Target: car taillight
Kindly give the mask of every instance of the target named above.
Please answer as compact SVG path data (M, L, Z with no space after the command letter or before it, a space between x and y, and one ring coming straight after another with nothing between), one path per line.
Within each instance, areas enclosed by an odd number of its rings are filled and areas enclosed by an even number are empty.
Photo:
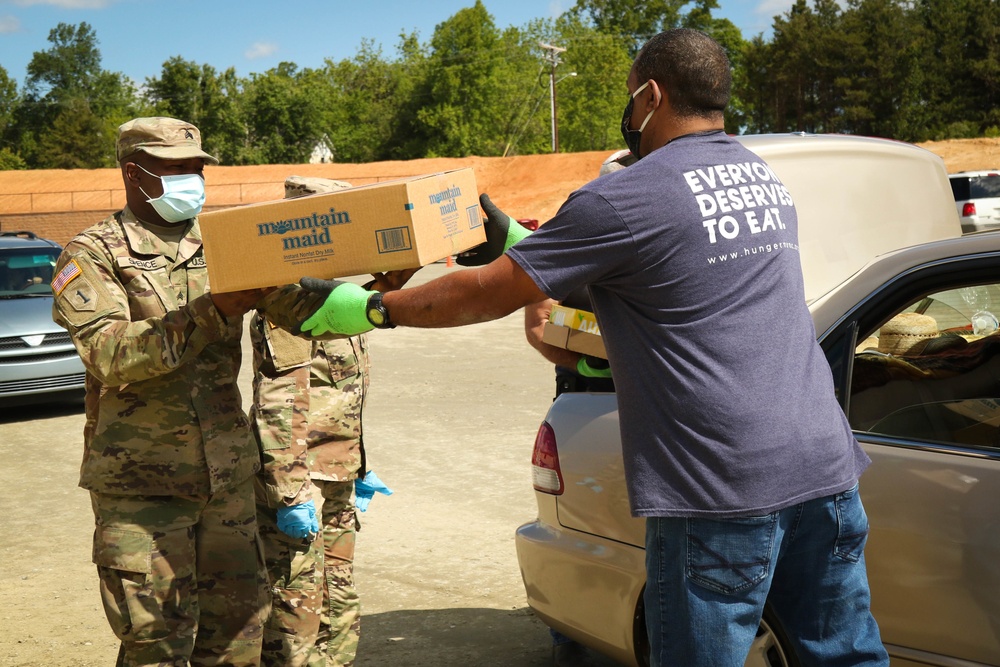
M976 207L974 202L967 202L963 205L962 212L962 217L968 217L976 215Z
M563 491L563 482L561 474L555 436L552 428L547 422L543 422L540 427L536 436L532 457L532 470L533 486L535 490L556 495L561 495Z

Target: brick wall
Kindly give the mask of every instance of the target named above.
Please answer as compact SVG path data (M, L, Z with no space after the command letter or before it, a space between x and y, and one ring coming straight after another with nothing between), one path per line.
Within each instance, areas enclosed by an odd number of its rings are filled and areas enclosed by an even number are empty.
M125 197L119 169L99 169L95 170L25 170L0 172L0 231L29 231L64 245L79 232L112 214L124 205ZM267 165L244 167L210 167L211 178L205 188L209 204L204 211L282 198L284 193L283 179L289 174L316 175L361 185L424 173L416 160L413 164L395 165L388 168L377 164L363 165Z
M0 212L0 231L31 231L41 237L53 240L63 246L78 233L115 212L115 210L108 210L8 214ZM225 207L205 207L206 211Z
M210 166L206 168L208 210L283 198L284 179L291 175L319 177L348 182L357 186L460 168L474 168L479 192L489 192L510 216L547 220L553 215L569 193L593 178L607 153L598 151L579 154L562 153L500 158L431 158L416 160L358 164L323 164L228 166ZM65 245L74 235L124 206L125 197L119 168L90 170L0 170L0 231L27 230Z
M94 212L74 211L72 212L28 214L6 214L0 215L0 231L30 231L42 237L53 240L64 246L75 234L108 215L104 212Z

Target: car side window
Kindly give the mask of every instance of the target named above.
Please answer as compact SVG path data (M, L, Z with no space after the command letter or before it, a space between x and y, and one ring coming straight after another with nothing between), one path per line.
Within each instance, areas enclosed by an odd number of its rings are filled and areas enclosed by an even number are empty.
M1000 449L1000 324L995 313L1000 313L1000 284L984 284L958 288L926 295L883 322L873 334L858 344L854 354L848 416L853 430L930 442Z

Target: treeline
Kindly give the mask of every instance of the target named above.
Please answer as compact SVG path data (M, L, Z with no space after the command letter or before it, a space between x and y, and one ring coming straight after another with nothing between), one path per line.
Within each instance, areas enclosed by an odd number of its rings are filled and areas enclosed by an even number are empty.
M88 23L58 25L49 33L50 48L33 54L22 88L0 65L0 169L41 168L93 168L114 166L113 142L118 124L140 115L168 115L188 120L201 127L206 148L228 165L305 163L318 145L330 147L336 162L356 162L446 156L495 156L549 152L553 149L550 80L556 80L556 127L560 152L620 149L619 120L627 98L624 83L636 50L650 35L678 25L706 31L727 47L734 69L734 91L726 127L732 133L831 132L879 136L911 141L1000 135L1000 0L798 0L789 11L773 18L772 37L744 36L731 21L713 16L719 0L582 0L557 19L536 20L522 27L499 28L479 0L437 25L428 42L415 33L400 35L393 59L366 41L354 57L312 69L285 62L263 73L238 78L233 68L221 70L176 56L164 62L160 73L140 84L102 67L97 35Z

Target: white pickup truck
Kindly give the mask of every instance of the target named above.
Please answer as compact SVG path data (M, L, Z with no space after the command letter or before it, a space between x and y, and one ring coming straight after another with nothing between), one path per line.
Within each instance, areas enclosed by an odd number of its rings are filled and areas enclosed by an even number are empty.
M831 365L840 400L859 440L874 461L860 483L872 527L866 554L873 595L873 608L894 667L924 665L1000 665L1000 502L1000 337L992 311L1000 312L1000 231L963 236L946 171L939 157L914 145L872 138L795 134L738 138L749 148L766 159L792 193L798 211L800 244L807 299L821 344ZM642 593L645 584L643 520L631 517L624 482L616 398L613 393L564 393L555 400L538 431L532 461L539 517L516 530L516 546L529 606L546 624L625 665L648 665ZM800 664L780 624L768 610L747 664L755 667ZM922 334L920 351L887 353L888 335L878 338L880 328L901 313L918 313L933 329Z

